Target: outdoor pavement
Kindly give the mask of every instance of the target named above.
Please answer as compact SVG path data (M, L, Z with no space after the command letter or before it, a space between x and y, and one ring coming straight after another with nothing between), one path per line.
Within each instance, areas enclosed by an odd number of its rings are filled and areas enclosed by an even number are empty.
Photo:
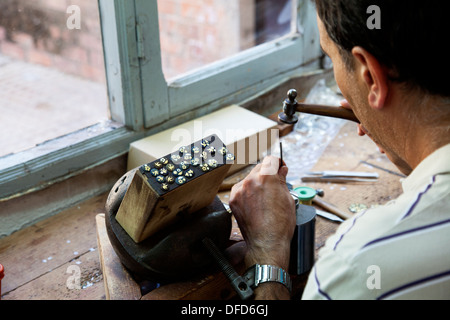
M0 157L12 153L16 153L33 147L43 142L75 131L105 120L109 118L106 84L94 82L66 74L50 68L23 62L4 56L0 54Z

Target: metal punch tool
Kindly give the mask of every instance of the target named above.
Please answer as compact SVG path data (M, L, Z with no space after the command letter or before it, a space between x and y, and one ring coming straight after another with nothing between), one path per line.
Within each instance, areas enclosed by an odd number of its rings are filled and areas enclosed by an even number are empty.
M309 176L302 177L302 182L333 182L337 183L350 182L374 182L379 178L379 174L375 172L362 172L340 171L318 171L316 172L308 172L307 175Z

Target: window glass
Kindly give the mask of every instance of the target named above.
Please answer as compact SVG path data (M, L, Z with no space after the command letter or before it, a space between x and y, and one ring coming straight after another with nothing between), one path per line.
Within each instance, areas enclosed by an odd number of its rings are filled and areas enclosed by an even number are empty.
M290 33L292 10L291 0L158 0L159 21L163 71L167 80L219 60L226 58L247 49L273 40Z
M97 1L85 0L64 1L60 0L0 0L0 156L22 151L49 140L109 119L109 114L102 43Z

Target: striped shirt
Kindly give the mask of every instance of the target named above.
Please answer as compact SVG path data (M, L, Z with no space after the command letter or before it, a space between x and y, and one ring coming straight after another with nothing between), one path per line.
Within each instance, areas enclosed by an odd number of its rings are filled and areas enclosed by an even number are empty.
M330 237L319 253L319 258L309 276L308 282L303 294L303 299L450 299L450 144L437 150L423 161L402 183L403 195L385 205L365 211L342 224L334 235Z

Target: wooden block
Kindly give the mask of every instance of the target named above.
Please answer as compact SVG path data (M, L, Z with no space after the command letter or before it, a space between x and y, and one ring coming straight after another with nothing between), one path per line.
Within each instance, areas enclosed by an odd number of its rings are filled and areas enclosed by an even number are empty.
M141 292L138 284L133 279L121 263L119 258L116 254L110 242L107 232L105 222L105 214L99 214L96 216L97 236L100 260L104 282L106 298L108 300L139 300L141 297Z
M137 170L117 212L116 220L136 243L141 242L158 231L172 224L182 217L197 211L211 204L217 194L219 188L234 160L234 155L230 154L222 141L216 135L212 135L180 149L157 160L142 166Z
M230 169L228 175L233 174L249 164L253 164L260 160L264 153L270 150L271 146L276 144L279 135L279 131L276 122L239 106L234 105L219 110L215 112L164 131L149 137L133 142L130 146L128 158L128 171L147 163L151 162L177 150L181 146L190 144L200 139L213 133L217 135L225 144L230 151L236 156L236 161Z

